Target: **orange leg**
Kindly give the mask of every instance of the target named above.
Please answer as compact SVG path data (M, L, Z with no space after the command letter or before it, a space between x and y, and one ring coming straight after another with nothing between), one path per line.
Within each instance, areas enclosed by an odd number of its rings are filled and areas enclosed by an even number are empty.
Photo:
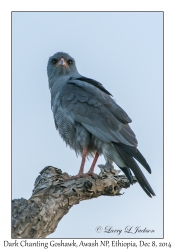
M86 174L93 175L95 176L94 171L95 166L99 156L100 155L96 152L94 159L91 166L89 170Z
M78 178L83 176L84 174L84 167L86 159L86 158L88 147L84 147L86 148L83 148L82 159L81 165L79 171L79 173L74 177Z
M90 168L88 172L84 174L84 167L86 159L86 158L88 147L84 147L86 148L83 148L82 159L81 165L78 173L76 176L72 176L71 179L77 178L75 179L82 177L86 177L86 176L88 177L90 175L95 177L93 178L97 178L99 176L95 174L94 175L94 170L97 160L99 156L100 155L96 152L94 159Z

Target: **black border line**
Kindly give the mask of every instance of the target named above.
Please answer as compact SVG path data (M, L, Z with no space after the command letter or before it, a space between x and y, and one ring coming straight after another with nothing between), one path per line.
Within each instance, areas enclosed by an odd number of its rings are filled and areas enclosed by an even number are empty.
M12 200L12 159L13 155L12 146L12 95L12 70L13 72L12 63L12 33L13 25L12 18L12 14L18 12L32 12L41 13L45 12L50 13L68 12L72 13L83 13L96 12L100 13L99 12L105 13L104 12L110 13L126 12L147 12L145 13L151 12L156 13L158 12L163 13L163 16L162 21L163 21L162 25L163 37L162 36L163 42L163 67L163 76L162 74L163 80L163 118L163 144L163 190L163 237L159 238L30 238L26 240L43 240L41 239L48 240L57 239L61 240L66 239L88 239L101 240L105 239L110 240L135 240L146 240L148 239L153 240L160 239L164 239L164 15L164 11L11 11L11 202ZM11 239L23 240L22 239L24 238L12 238L12 201L11 204Z

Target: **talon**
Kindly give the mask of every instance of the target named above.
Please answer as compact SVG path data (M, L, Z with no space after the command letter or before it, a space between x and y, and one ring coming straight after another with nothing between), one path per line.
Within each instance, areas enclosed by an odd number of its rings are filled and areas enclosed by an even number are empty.
M86 174L89 176L90 176L95 179L98 179L98 175L92 172L88 171Z
M71 177L69 178L71 179L85 178L84 177L88 178L93 177L91 178L97 179L98 177L98 175L94 173L90 172L86 172L88 173L81 173Z

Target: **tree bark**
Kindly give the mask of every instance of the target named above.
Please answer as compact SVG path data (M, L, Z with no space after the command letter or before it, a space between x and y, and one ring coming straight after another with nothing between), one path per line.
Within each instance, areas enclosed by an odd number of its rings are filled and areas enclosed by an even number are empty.
M122 188L127 188L131 185L125 175L118 175L120 171L115 170L112 165L107 164L105 165L99 165L101 171L97 179L90 177L68 180L69 175L56 168L51 166L45 167L35 181L34 188L31 198L28 200L22 198L20 199L14 199L12 202L12 238L44 238L48 235L54 232L59 222L70 209L73 205L77 204L81 201L99 197L103 195L110 196L117 196L122 194L120 192ZM136 178L134 176L134 183L136 182Z

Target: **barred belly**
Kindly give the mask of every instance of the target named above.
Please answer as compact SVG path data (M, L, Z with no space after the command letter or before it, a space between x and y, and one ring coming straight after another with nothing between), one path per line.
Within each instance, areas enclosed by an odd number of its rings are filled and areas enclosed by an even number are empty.
M69 145L76 153L76 155L81 155L83 150L83 148L88 146L88 154L91 154L93 150L92 151L91 144L91 135L80 123L76 122L67 115L60 109L57 109L57 111L54 116L56 129L57 129L59 133L62 138L66 143L66 145Z

